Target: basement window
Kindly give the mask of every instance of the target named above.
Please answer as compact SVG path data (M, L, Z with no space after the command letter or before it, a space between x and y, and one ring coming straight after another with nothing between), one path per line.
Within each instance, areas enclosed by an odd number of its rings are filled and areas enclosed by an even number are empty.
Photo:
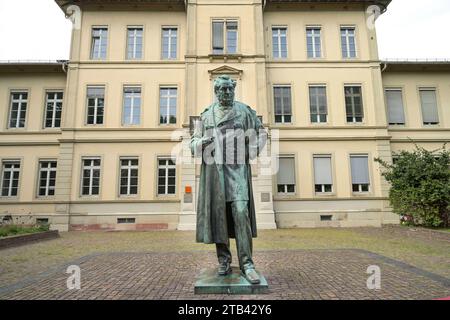
M40 226L44 225L48 225L49 223L49 219L47 218L37 218L36 220L36 224Z
M320 218L321 221L332 221L332 215L321 215Z
M134 224L136 219L134 218L118 218L117 221L118 224Z

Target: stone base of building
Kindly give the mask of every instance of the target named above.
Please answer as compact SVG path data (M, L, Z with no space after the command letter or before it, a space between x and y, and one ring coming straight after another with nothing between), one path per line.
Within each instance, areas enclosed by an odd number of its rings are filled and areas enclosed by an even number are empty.
M138 216L128 215L82 216L71 217L51 214L53 215L45 215L35 216L34 219L48 219L51 230L57 230L61 232L72 231L146 231L169 230L192 231L196 229L195 214L175 216L164 216L142 215ZM262 219L257 225L259 230L291 228L324 228L375 227L380 227L387 224L399 224L399 220L398 215L388 212L371 212L323 213L312 212L306 213L285 213L275 213L276 224ZM129 222L119 223L117 219L124 219L124 217L130 218ZM21 217L17 216L17 221L21 222ZM27 222L31 217L27 216Z

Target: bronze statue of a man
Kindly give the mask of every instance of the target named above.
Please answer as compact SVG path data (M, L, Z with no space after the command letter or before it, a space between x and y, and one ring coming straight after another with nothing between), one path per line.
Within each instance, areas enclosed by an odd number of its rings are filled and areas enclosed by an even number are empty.
M252 254L252 238L257 236L254 202L252 188L252 175L249 161L257 156L266 143L267 135L255 111L245 104L234 100L236 82L226 75L217 78L214 83L214 90L217 98L217 102L206 108L196 126L190 145L193 155L202 157L201 173L199 187L197 207L197 226L196 237L197 242L209 244L215 243L219 263L218 274L223 276L231 272L231 265L232 259L229 239L235 237L240 268L243 274L250 283L255 284L261 283L259 276L255 269Z

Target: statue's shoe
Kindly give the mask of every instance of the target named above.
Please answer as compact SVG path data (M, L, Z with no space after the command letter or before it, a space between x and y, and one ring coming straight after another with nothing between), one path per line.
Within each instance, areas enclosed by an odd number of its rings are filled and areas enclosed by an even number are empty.
M218 268L218 275L220 276L224 276L230 273L231 273L232 269L231 266L229 262L223 262L225 263L221 263Z
M259 284L260 282L260 278L258 274L254 268L250 268L245 270L245 276L248 281L252 284Z

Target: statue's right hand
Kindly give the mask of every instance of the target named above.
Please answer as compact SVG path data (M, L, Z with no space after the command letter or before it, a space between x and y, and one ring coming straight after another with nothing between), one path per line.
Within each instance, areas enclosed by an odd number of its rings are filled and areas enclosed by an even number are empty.
M203 138L202 139L202 146L205 147L212 143L214 141L214 137L205 137Z

